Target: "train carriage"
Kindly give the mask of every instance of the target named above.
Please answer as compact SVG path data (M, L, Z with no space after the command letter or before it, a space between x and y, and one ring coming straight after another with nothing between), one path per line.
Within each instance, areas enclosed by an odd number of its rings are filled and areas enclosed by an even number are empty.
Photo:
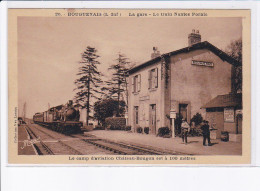
M43 112L41 113L36 113L33 117L33 121L36 122L44 122L44 117Z

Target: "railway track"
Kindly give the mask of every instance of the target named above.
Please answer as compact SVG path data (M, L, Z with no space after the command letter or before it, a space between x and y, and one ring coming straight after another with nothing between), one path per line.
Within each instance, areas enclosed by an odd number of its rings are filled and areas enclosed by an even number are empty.
M60 140L44 143L46 142L42 141L38 134L40 133L35 133L35 130L33 130L28 126L27 126L25 127L32 140L37 140L36 143L33 144L37 152L37 155L53 155L66 154L82 155L84 154L80 152L74 148L64 142ZM38 128L34 128L38 131L48 136L53 139L57 139L55 137L48 133ZM64 150L69 151L67 152L63 152ZM58 143L59 145L56 144Z
M117 154L126 155L169 155L184 154L182 153L178 153L174 152L160 151L157 149L152 148L148 148L143 146L132 144L125 143L121 142L117 142L105 139L96 138L96 137L92 135L93 136L87 135L89 136L75 135L71 135L72 137L76 137L86 142L101 148L108 150Z
M41 141L41 144L46 146L39 147L38 150L42 150L46 151L45 154L49 154L51 153L57 155L65 154L70 155L98 155L96 154L110 155L114 154L121 155L180 155L185 153L178 153L170 151L164 151L157 149L145 146L138 145L121 142L117 142L110 140L98 138L93 135L84 135L80 134L70 135L66 135L46 129L37 125L32 126L36 132L36 135L28 126L26 127L30 129L29 131L36 136L37 133L45 136L45 141ZM49 138L55 141L49 141L48 138ZM64 149L68 151L64 153ZM52 152L47 152L50 150Z
M110 151L102 149L98 149L97 147L87 143L79 138L77 138L59 133L42 127L38 125L33 125L34 130L38 131L38 134L40 134L44 136L44 138L43 142L44 142L49 145L52 149L53 150L55 150L54 154L59 155L63 154L64 155L89 155L100 154L105 155L109 155L113 154ZM64 147L71 151L73 152L64 152L64 149L59 149L60 147ZM47 139L50 138L51 140Z
M26 125L25 127L24 127L28 135L29 139L33 143L32 146L37 156L38 155L54 155L54 154L50 148L44 143L40 140L38 136Z
M92 144L96 146L104 149L109 150L117 154L126 155L141 155L150 154L154 154L156 153L147 150L135 148L129 145L125 145L113 142L112 142L105 140L101 140L95 139L97 140L84 139L85 142Z

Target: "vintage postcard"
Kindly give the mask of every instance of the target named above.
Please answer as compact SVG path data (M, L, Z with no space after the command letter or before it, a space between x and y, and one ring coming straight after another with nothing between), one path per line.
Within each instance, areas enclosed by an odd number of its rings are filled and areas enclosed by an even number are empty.
M8 160L9 164L27 164L134 165L170 165L174 164L229 165L251 164L251 80L250 68L251 52L251 10L226 10L128 9L8 9L8 83L9 89Z

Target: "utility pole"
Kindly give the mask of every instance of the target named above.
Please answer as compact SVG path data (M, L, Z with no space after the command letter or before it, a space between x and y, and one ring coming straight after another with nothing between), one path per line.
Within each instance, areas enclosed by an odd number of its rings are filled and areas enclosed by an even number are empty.
M26 102L24 102L23 109L22 118L23 116L23 121L25 121L26 115Z

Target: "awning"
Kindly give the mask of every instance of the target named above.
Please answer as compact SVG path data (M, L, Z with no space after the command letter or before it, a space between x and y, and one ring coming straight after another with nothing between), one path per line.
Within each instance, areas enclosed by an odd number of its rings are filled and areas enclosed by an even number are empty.
M233 107L241 107L242 105L242 94L240 93L236 93L238 94L231 94L219 95L201 107L202 108L216 108Z

